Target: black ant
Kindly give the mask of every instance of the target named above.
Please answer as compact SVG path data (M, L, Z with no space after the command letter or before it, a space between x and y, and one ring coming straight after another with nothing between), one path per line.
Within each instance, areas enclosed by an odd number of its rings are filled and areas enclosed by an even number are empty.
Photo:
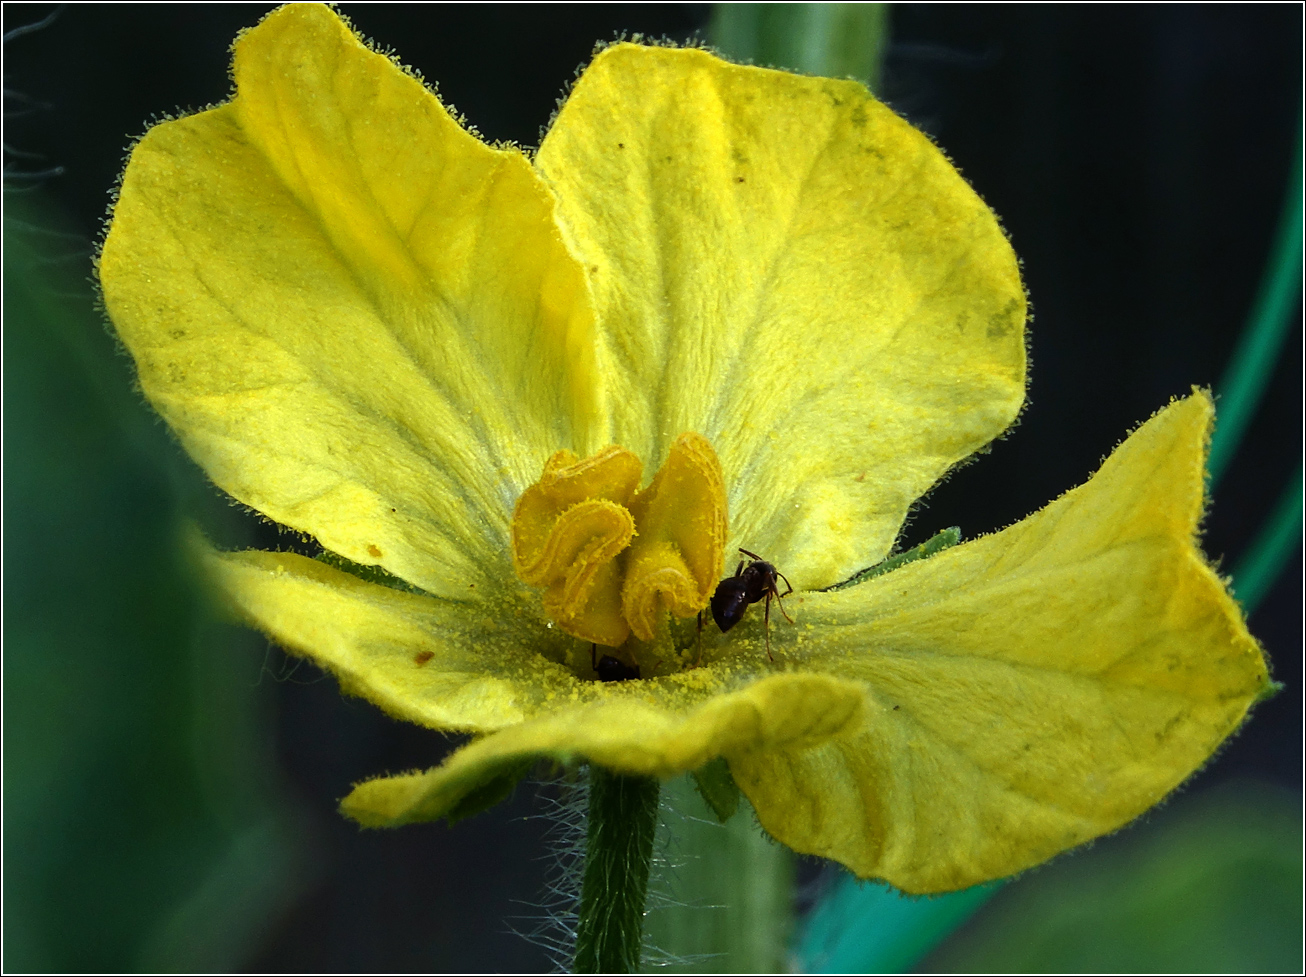
M597 673L600 681L605 682L612 682L623 681L640 678L640 670L638 665L630 666L613 656L605 655L596 660L597 644L592 642L591 653L591 662L593 670Z
M766 598L764 624L768 659L775 661L770 649L769 628L769 611L771 600L775 599L787 622L794 623L785 610L780 599L792 593L793 589L788 579L771 564L750 551L740 548L739 552L750 558L753 562L740 562L734 576L720 581L710 602L713 619L722 633L726 632L741 620L748 606ZM788 588L784 594L779 593L777 579L783 579ZM698 625L701 632L701 611Z

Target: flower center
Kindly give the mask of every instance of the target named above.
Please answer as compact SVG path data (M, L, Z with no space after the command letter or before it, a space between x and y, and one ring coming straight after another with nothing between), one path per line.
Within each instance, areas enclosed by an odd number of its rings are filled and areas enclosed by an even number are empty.
M512 540L515 570L526 583L545 588L543 602L546 613L569 635L605 646L620 647L633 632L642 641L652 641L666 612L687 619L706 607L722 574L727 528L727 510L721 465L710 443L699 434L684 433L673 442L667 458L646 489L638 490L643 465L632 451L613 445L584 460L565 449L548 458L541 478L521 495L512 518Z

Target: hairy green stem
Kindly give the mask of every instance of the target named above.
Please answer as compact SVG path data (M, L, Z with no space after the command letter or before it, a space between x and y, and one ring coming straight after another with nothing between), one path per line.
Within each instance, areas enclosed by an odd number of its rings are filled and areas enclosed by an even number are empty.
M657 779L620 775L591 764L586 851L578 922L574 973L630 973L637 970L640 960L643 922L660 789Z

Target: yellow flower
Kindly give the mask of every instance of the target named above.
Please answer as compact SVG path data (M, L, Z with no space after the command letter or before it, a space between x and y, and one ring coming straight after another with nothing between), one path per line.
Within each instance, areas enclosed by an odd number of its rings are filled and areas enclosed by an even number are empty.
M384 586L294 553L209 553L212 574L248 622L336 673L343 687L408 720L475 737L437 769L359 784L343 808L366 825L394 824L466 812L495 798L533 758L587 759L617 771L667 777L722 757L768 831L785 844L915 892L947 890L1006 875L1127 822L1185 780L1239 724L1268 681L1263 654L1195 542L1212 403L1201 391L1164 409L1126 440L1090 481L1019 524L842 590L826 590L889 553L909 506L949 469L1006 429L1024 401L1024 304L1016 261L993 216L932 144L855 84L732 65L701 51L613 44L585 69L536 154L482 144L416 79L368 48L326 7L280 8L235 43L236 95L226 105L154 127L134 149L99 266L107 308L137 364L142 389L218 486L353 563L379 567L410 586ZM693 621L739 546L765 556L796 588L772 621L769 659L759 607L726 635ZM638 681L595 682L592 640L643 675Z

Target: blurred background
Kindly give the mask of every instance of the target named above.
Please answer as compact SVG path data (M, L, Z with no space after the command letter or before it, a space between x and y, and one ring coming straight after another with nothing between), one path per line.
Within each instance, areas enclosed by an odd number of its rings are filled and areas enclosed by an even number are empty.
M5 3L4 476L4 968L13 971L541 971L553 966L546 950L522 938L545 899L551 787L522 786L510 802L461 824L363 833L334 812L352 782L379 772L431 766L452 746L443 736L396 722L207 608L174 548L182 521L193 518L226 546L295 544L212 489L133 390L132 367L108 333L90 286L92 252L130 140L160 116L216 103L228 94L228 43L272 5L66 5ZM810 970L1061 971L1296 971L1301 965L1302 676L1300 174L1302 8L1295 5L1038 6L893 4L855 22L884 42L878 60L834 72L870 76L878 94L937 141L1002 219L1022 260L1033 307L1030 401L1019 425L976 464L957 472L916 510L903 546L957 524L967 537L1005 527L1083 481L1131 428L1193 385L1238 386L1228 371L1275 254L1289 268L1281 344L1262 328L1249 374L1265 381L1213 491L1204 548L1234 582L1284 689L1169 803L1127 830L997 888L920 902L853 885L816 860L801 861L790 965ZM422 72L488 138L536 144L562 90L598 41L623 33L716 40L737 56L800 69L811 8L773 4L770 33L744 30L764 15L703 4L447 5L340 4L357 28Z

